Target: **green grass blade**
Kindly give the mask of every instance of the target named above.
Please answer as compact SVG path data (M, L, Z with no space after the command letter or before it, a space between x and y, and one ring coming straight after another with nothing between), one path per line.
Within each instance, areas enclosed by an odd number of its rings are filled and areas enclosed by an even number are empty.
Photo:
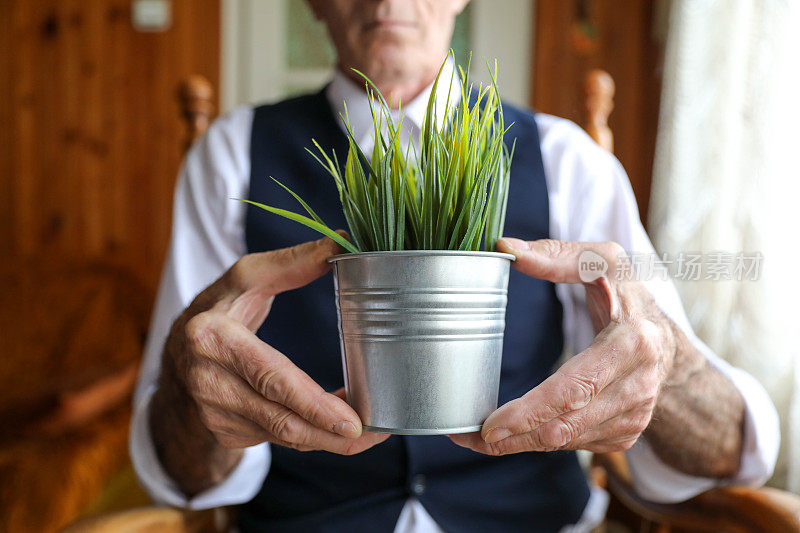
M306 202L289 188L278 180L271 176L269 177L274 181L293 196L302 206L306 211L314 220L320 224L325 225L325 224L321 219Z
M455 53L451 50L440 68L427 101L419 143L401 147L404 113L399 101L396 121L389 104L372 81L356 70L365 80L375 141L369 157L362 151L351 126L346 105L342 118L348 143L347 156L341 166L335 151L328 153L314 140L315 150L307 150L333 178L353 242L346 245L337 240L345 249L352 251L425 249L492 250L503 231L509 191L510 165L515 150L506 148L504 137L508 130L504 123L502 104L497 86L497 64L493 69L488 65L491 83L475 87L467 82L472 55L468 58L466 72L460 67L450 73L446 102L437 101L440 78L446 64ZM279 181L275 180L300 203L310 217L253 202L248 202L271 212L301 223L335 239L335 234L300 197ZM457 73L460 72L460 96L450 103ZM470 106L474 95L478 103Z
M249 200L243 199L233 199L253 205L271 213L284 217L304 225L332 239L344 249L352 253L358 253L360 250L336 232L328 227L312 219L287 210L277 208Z

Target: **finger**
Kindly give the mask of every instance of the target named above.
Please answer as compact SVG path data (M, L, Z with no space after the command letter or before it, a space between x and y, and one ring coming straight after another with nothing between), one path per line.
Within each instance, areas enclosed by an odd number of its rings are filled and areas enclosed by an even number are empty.
M482 454L495 456L534 451L544 452L560 450L575 450L582 449L597 453L605 453L613 451L625 451L634 445L641 433L631 434L609 435L608 438L583 442L576 442L557 448L538 448L533 445L527 436L517 436L495 443L485 443L476 432L470 434L450 435L451 441L460 446Z
M639 406L624 412L602 423L596 427L590 429L563 447L567 449L587 449L591 451L598 451L598 448L603 448L605 452L607 446L620 446L626 444L631 444L631 440L635 441L646 429L652 417L652 408L648 406Z
M514 255L516 260L512 263L516 269L529 276L550 281L554 283L585 283L587 274L613 272L618 262L626 257L625 251L619 244L611 242L577 242L546 239L527 241L515 238L503 237L497 241L496 250ZM585 268L581 269L581 261L586 262Z
M255 332L265 320L271 306L274 295L306 285L323 275L331 268L327 258L342 251L333 240L326 237L315 241L308 242L292 247L244 256L225 274L233 286L235 297L229 305L226 301L220 302L228 315L246 325L250 330ZM340 234L346 235L346 231L338 230Z
M287 409L273 402L263 401L258 407L256 415L259 419L260 424L243 416L234 410L228 411L215 407L217 414L212 418L211 425L207 425L221 445L230 448L241 448L255 445L267 441L302 451L315 450L322 450L344 455L357 454L385 440L390 435L366 432L356 439L350 439L319 429Z
M496 456L522 452L539 451L553 451L559 448L551 447L543 447L535 438L533 433L528 433L520 435L516 435L496 442L487 443L481 437L479 432L474 433L451 435L449 436L454 443L460 446L470 449L479 453Z
M207 426L224 446L243 447L266 441L302 450L319 449L346 455L360 452L386 439L388 435L365 433L356 439L344 437L325 429L318 428L289 409L256 393L245 381L219 367L219 371L210 370L206 373L213 385L206 394L197 393L194 397L201 403L201 416Z
M496 448L494 443L486 443L481 436L480 432L473 432L471 433L465 433L448 435L452 442L462 447L481 453L489 455L498 455L495 452Z
M525 241L518 239L505 237L498 240L496 250L514 254L516 260L512 263L514 267L525 275L558 283L583 283L586 289L588 307L594 330L598 332L611 322L619 319L622 313L620 299L610 280L617 271L617 264L621 261L627 261L624 249L614 242L574 242L545 239L534 241Z
M502 455L527 451L550 451L558 449L587 449L596 444L601 447L610 446L619 447L633 440L646 429L651 417L655 399L643 400L638 384L634 382L623 385L608 387L595 403L602 403L594 409L592 404L583 410L567 414L554 420L531 432L512 436L496 442L485 442L477 432L463 435L452 435L451 438L455 443L481 453L493 455ZM576 430L581 426L589 428L584 430ZM577 418L584 418L581 422L574 421ZM616 413L609 418L606 413Z
M624 382L611 385L584 409L563 414L530 432L526 441L535 449L551 449L572 448L575 443L579 445L596 440L623 436L643 431L650 418L643 420L639 413L651 413L656 399L648 397L648 392L639 388L634 380L625 380ZM639 428L643 421L644 427Z
M302 450L322 450L343 455L351 455L359 453L387 439L390 435L367 432L355 439L343 437L314 426L288 409L273 402L269 404L263 404L260 416L261 423L270 435L269 440L277 444Z
M487 443L480 436L479 432L456 435L450 435L451 440L458 445L480 453L494 456L533 451L553 451L561 449L568 449L572 450L583 449L599 452L618 451L630 448L646 427L651 411L645 408L639 408L619 415L586 432L582 435L567 443L549 443L543 442L540 434L536 431L520 435L516 435L496 442Z
M596 453L604 453L625 451L633 447L641 435L631 435L625 437L599 441L593 442L584 446L572 448L570 447L565 447L565 449L571 449L576 450L580 449Z
M208 430L212 433L219 444L223 447L237 449L256 445L268 440L270 436L268 432L254 422L235 412L213 405L202 405L199 410L201 420Z
M221 313L205 312L194 316L186 326L187 337L191 349L195 354L217 363L232 373L241 377L247 384L264 398L284 406L319 428L350 438L358 438L362 430L360 418L350 406L340 398L327 392L285 356L259 339L240 323Z
M304 243L291 247L243 256L227 273L228 281L236 288L243 292L256 288L263 296L271 296L306 285L326 273L331 268L326 259L341 252L339 246L328 237Z
M496 456L522 452L537 451L555 451L558 447L546 447L536 440L534 433L528 433L512 436L496 442L489 443L484 441L478 432L458 435L450 435L451 440L458 445L464 447L471 449L479 453Z
M502 406L489 416L483 426L481 434L487 442L495 442L511 436L527 433L565 413L582 409L598 396L610 383L626 376L632 369L636 359L628 354L633 354L629 339L614 330L604 330L587 349L570 359L551 376L520 398L511 401Z
M533 430L534 440L541 444L541 448L560 448L582 437L586 434L591 434L601 427L607 427L610 420L617 420L621 422L620 430L627 434L627 425L633 413L651 413L655 405L661 381L657 367L650 365L637 365L628 374L614 381L599 393L597 397L584 408L562 414ZM649 417L645 422L649 422Z

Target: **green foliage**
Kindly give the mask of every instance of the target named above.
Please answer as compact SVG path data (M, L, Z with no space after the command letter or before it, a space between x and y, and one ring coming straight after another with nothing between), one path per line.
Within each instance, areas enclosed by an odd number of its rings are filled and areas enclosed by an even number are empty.
M477 88L477 104L469 107L474 85L467 83L467 75L461 70L462 95L459 103L451 108L449 94L443 115L452 118L444 124L438 124L436 95L442 69L438 73L427 105L418 152L411 144L404 153L400 143L402 118L395 124L389 105L369 78L357 71L366 81L366 90L371 96L375 142L370 159L360 150L350 125L346 107L344 120L350 145L343 170L334 152L330 155L313 139L317 151L308 150L334 179L350 232L351 244L331 230L302 199L284 185L279 184L298 200L309 216L302 215L253 202L248 202L270 212L292 219L332 238L349 252L412 250L493 250L503 230L507 203L510 165L513 149L509 152L503 141L505 130L502 108L496 82L497 64L490 70L491 84Z

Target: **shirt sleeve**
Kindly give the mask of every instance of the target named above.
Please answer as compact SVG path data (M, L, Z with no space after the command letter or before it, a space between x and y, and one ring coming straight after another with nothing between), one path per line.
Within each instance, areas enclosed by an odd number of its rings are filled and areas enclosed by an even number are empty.
M181 492L163 469L156 454L149 430L148 407L160 373L163 346L173 321L194 298L232 265L246 250L243 231L244 204L230 199L246 197L250 171L249 154L252 108L242 106L216 121L207 132L189 151L179 173L174 198L172 235L152 317L140 375L136 386L129 444L132 463L141 483L157 503L196 509L201 509L246 502L256 494L266 477L270 460L270 450L266 443L245 449L243 457L237 466L225 480L190 499Z
M538 114L537 119L541 137L543 159L550 203L550 232L553 239L572 241L616 241L629 253L648 254L655 251L640 221L634 195L626 173L615 157L598 146L578 126L564 119ZM716 479L691 476L677 471L661 461L644 437L626 452L636 489L646 499L657 502L671 502L682 501L720 484L761 485L772 475L777 457L780 437L777 412L765 390L752 376L722 360L694 334L671 279L653 276L643 281L662 311L673 320L710 362L732 381L744 399L745 409L742 457L738 473L730 479ZM586 348L595 336L587 310L583 286L560 284L556 289L564 309L565 346L573 354Z

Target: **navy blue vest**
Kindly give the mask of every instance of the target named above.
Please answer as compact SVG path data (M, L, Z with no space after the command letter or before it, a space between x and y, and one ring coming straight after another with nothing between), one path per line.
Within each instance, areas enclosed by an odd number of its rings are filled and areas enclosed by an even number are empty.
M341 456L325 452L300 452L273 444L270 472L258 496L240 508L238 523L242 531L392 531L407 498L416 497L441 527L448 531L555 531L578 520L589 498L588 484L573 452L523 453L493 458L459 447L443 436L410 437L396 436L356 456ZM347 229L333 180L306 151L314 137L327 151L334 149L342 163L346 156L346 140L322 92L256 108L252 127L250 199L287 209L298 210L297 202L268 178L275 176L307 201L330 227ZM511 269L499 400L501 404L524 394L548 376L562 351L562 310L552 283L526 277ZM329 274L303 288L277 296L258 336L286 355L328 391L343 386L332 279ZM549 237L548 197L534 114L505 105L506 124L515 123L507 135L518 140L512 166L505 234L531 239ZM260 210L248 207L245 229L249 253L290 246L319 237L313 230Z

